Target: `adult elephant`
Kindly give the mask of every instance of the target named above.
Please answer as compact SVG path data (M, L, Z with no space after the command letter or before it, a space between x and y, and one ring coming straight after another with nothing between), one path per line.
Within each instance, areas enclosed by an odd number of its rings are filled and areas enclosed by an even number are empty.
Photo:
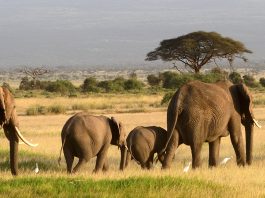
M124 157L123 160L125 161L121 161L122 167L121 165L120 169L123 170L128 166L130 160L133 159L139 164L140 164L143 169L151 169L153 165L154 154L156 153L158 154L157 158L162 164L162 162L164 158L164 154L159 154L164 147L167 139L167 131L164 129L160 127L154 126L149 126L145 127L141 126L137 126L139 127L134 128L128 135L126 140L127 150L124 145L121 149L121 150L126 149L125 152L127 152L126 160L126 162Z
M5 135L9 141L10 147L10 164L11 172L14 176L18 174L18 146L19 138L26 144L33 147L37 146L37 144L33 144L28 141L24 138L19 130L19 123L15 105L14 97L6 87L0 87L0 125L4 130Z
M192 167L194 168L199 167L201 162L200 157L201 149L204 142L209 142L209 166L216 166L218 163L220 142L220 138L230 135L231 141L236 154L237 164L245 166L246 161L249 166L252 162L253 134L253 124L259 125L254 118L252 106L252 98L246 86L242 84L235 84L235 85L228 81L221 81L213 84L211 83L205 83L197 81L193 81L182 86L173 96L169 104L167 111L167 130L168 134L167 141L165 148L166 152L166 156L162 168L169 168L176 148L183 143L190 146L192 154ZM245 126L246 142L246 155L243 143L243 139L241 129L241 123Z
M61 134L62 145L61 152L63 150L67 166L67 173L74 173L78 171L81 167L93 157L97 156L94 172L97 172L101 170L108 170L107 153L110 145L115 145L119 147L125 144L126 136L122 123L117 121L114 117L109 118L104 116L96 116L90 115L86 113L77 113L68 120L63 127ZM80 158L77 164L72 170L72 168L74 157ZM60 162L60 156L58 161Z

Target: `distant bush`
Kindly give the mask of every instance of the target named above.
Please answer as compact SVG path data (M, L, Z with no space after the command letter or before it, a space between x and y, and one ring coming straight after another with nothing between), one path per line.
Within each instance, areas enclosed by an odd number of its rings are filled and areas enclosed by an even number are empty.
M111 91L113 91L120 92L125 90L125 87L124 89L126 79L125 79L122 77L118 77L114 79L111 84Z
M26 111L26 115L38 115L55 114L62 114L66 113L66 107L61 105L52 105L47 107L39 105L37 105L29 107Z
M75 91L76 93L76 89L75 87L70 81L66 80L58 80L54 82L49 82L47 83L47 87L45 89L46 91L60 93L62 95L74 95Z
M87 78L85 79L83 85L82 83L81 88L82 92L99 92L98 84L98 80L97 82L96 78L92 77Z
M47 110L46 107L40 105L36 105L36 106L29 107L26 111L26 115L43 115L47 114Z
M124 89L127 90L140 90L144 87L144 83L140 81L135 78L133 78L126 80L124 83Z
M230 76L228 77L230 81L234 84L238 84L243 82L243 80L241 76L238 72L232 72L228 75Z
M174 89L179 87L183 84L184 84L186 80L185 81L182 77L181 79L181 74L179 74L175 72L167 71L168 72L161 73L160 72L159 77L162 81L162 87L165 88L170 89Z
M98 87L102 89L105 92L121 92L125 90L125 84L126 80L122 77L118 77L113 80L107 81L102 81L98 83Z
M48 109L48 113L57 114L62 114L66 113L66 107L62 105L51 105L53 106L49 106Z
M260 85L258 83L253 76L249 75L244 75L243 78L243 82L248 86L254 88L254 87L258 87Z
M175 72L167 71L168 72L160 73L159 76L160 80L161 78L162 83L162 87L168 89L176 89L180 87L184 84L193 80L198 80L203 82L212 83L213 83L219 80L223 80L226 79L227 73L214 72L210 72L206 74L193 74L189 73L183 74L179 74Z
M144 87L144 83L138 80L137 79L135 75L133 75L133 77L127 80L122 77L118 77L113 80L106 81L102 81L98 82L94 77L87 78L81 86L81 90L84 92L120 92L132 90L140 90Z
M263 77L259 79L260 84L264 87L265 87L265 78Z
M167 105L169 101L170 101L174 94L174 92L169 92L165 94L161 101L161 105Z
M151 74L147 76L147 80L149 85L152 86L158 86L160 84L161 80L159 77L152 74Z
M20 83L19 88L21 90L31 90L42 89L43 87L43 85L41 81L37 80L29 80L29 78L27 77L23 77Z

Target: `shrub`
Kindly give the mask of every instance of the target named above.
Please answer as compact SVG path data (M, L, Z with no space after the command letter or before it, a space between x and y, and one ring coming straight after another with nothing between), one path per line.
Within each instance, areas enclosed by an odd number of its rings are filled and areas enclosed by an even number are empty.
M37 105L29 107L26 111L26 115L38 115L55 114L62 114L66 113L66 107L65 107L61 105L54 105L47 107L39 105Z
M228 77L230 81L234 84L238 84L243 82L243 80L240 74L236 72L232 72L228 75L230 76Z
M99 92L98 83L96 79L97 78L91 77L85 79L83 84L81 86L82 92Z
M133 79L129 79L125 81L124 85L124 89L127 90L140 90L144 87L144 83L140 81L135 78L131 78Z
M254 88L254 87L258 87L259 86L254 77L250 75L244 75L243 78L244 83L248 86Z
M62 114L66 113L66 107L61 105L53 105L48 107L48 112L54 114Z
M152 86L158 86L160 84L161 80L160 78L152 74L151 74L147 76L147 80L149 85Z
M224 73L211 72L207 74L193 74L189 73L185 74L179 74L174 72L166 71L168 72L160 73L159 77L162 81L162 84L163 88L172 89L176 89L180 87L184 84L190 81L194 80L198 80L204 82L212 83L218 81L218 80L222 80L226 78L226 74Z
M21 90L32 90L45 89L47 86L49 82L45 81L35 80L29 80L28 77L23 77L20 83L19 88Z
M29 107L26 111L26 115L43 115L47 114L47 110L46 107L40 105L36 105L36 106Z
M58 80L54 82L49 82L46 88L45 89L46 91L60 93L62 95L72 95L76 92L76 88L74 86L70 81L66 80Z
M171 89L175 89L179 87L186 82L185 81L185 80L180 77L181 75L177 73L168 71L167 72L161 73L160 72L159 77L162 81L162 87L164 88Z
M121 92L119 91L124 91L125 87L125 82L126 80L122 77L118 77L113 80L111 86L112 84L112 90L114 91Z
M161 105L165 105L170 101L174 94L174 92L169 92L165 94L161 101Z
M265 78L263 77L259 79L260 84L264 87L265 87Z

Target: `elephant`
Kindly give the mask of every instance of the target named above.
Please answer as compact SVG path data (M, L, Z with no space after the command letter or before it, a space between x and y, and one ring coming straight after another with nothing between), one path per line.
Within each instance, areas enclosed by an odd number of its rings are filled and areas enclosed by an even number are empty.
M23 141L26 144L33 147L37 146L39 144L34 144L29 142L29 141L24 138L19 129L19 124L18 117L16 111L15 101L13 96L9 89L5 87L0 87L0 127L2 127L4 131L6 137L9 141L10 151L10 167L12 175L18 175L18 147L19 139Z
M167 139L166 130L160 127L154 126L149 126L145 127L143 126L139 126L135 128L128 134L128 135L126 139L126 144L128 151L127 150L126 161L121 162L122 166L121 165L120 170L124 170L127 167L130 160L133 159L139 164L140 164L143 169L151 169L153 165L153 161L154 155L155 153L159 153L163 149ZM163 154L157 156L157 158L162 164L162 162L164 158ZM124 145L121 149L121 150L124 149Z
M204 142L208 142L209 146L209 159L208 163L209 167L214 167L218 165L220 143L221 138L229 135L236 155L237 164L242 167L247 163L249 166L252 162L253 138L254 124L259 126L254 117L253 110L252 97L247 87L243 84L233 84L229 81L225 80L214 83L206 83L198 81L192 81L185 84L176 91L169 103L167 111L167 141L163 150L162 151L166 153L162 166L163 170L169 168L176 148L183 143L190 146L192 155L192 168L195 169L201 165L200 153ZM241 122L245 128L246 154L241 130Z
M75 173L87 162L93 157L97 156L95 168L93 172L103 171L107 171L108 169L107 153L110 145L115 145L120 147L124 144L126 140L126 136L123 124L113 117L109 118L105 116L96 116L81 112L74 115L67 120L63 127L61 134L62 145L58 161L60 165L61 156L62 148L63 150L67 166L67 173ZM72 168L74 157L80 158L77 164L72 170Z

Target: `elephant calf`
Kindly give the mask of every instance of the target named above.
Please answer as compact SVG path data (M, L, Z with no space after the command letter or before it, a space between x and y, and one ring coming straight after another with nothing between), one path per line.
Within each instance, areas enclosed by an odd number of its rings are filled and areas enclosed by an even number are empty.
M62 141L62 146L60 156L63 148L63 150L67 166L67 172L72 173L76 172L87 162L93 157L97 156L94 172L108 169L108 163L106 158L108 149L111 144L121 147L125 143L126 137L124 132L123 125L119 122L113 117L109 118L104 116L95 116L89 115L85 113L77 113L68 120L63 127L61 135ZM72 165L75 157L79 158L77 165L72 169ZM60 162L60 158L59 156L58 162Z
M140 164L143 169L147 168L148 169L152 168L154 155L156 153L160 153L160 152L163 148L165 145L167 138L167 134L166 130L160 127L152 126L145 127L141 126L138 126L131 131L126 139L128 152L127 151L126 161L121 162L122 166L119 168L122 170L127 167L128 164L131 159L133 159L138 163ZM164 157L163 154L159 154L161 155L158 155L158 160L162 163Z

